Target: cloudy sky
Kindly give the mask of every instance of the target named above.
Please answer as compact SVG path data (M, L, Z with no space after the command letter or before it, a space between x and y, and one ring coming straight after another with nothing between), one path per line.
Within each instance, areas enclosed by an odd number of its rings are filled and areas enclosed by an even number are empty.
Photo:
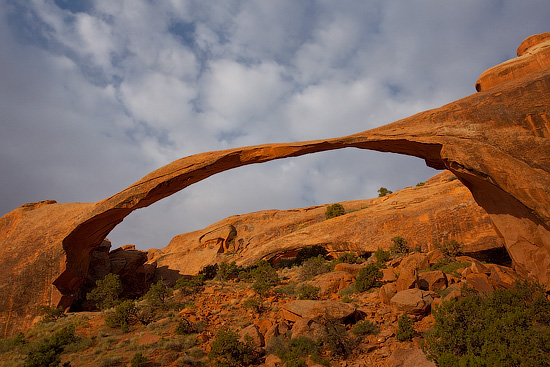
M153 170L183 156L230 147L341 136L367 130L474 93L474 83L483 70L515 56L516 47L529 35L549 31L550 5L547 0L352 1L268 0L263 1L145 0L0 0L0 216L24 203L52 199L62 202L98 201L119 191ZM132 214L109 235L115 248L130 242L143 249L164 247L174 235L202 228L227 216L266 209L285 209L373 197L381 185L394 191L427 179L437 173L416 158L350 149L244 167L214 176L160 202Z

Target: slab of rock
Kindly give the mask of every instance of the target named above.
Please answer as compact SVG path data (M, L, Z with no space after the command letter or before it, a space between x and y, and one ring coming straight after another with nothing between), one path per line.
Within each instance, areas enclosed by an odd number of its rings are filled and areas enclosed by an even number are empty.
M398 311L403 312L414 315L424 315L428 313L430 309L430 306L433 301L433 296L432 292L426 291L419 289L408 289L396 293L390 300L391 305L395 307Z
M257 326L253 325L249 325L239 331L239 335L243 341L246 336L250 337L250 338L252 342L255 347L262 347L265 345L265 341L263 336L260 332Z
M382 302L386 304L390 304L390 301L393 296L397 293L397 291L395 283L388 283L381 286L379 292L379 297Z
M288 303L282 306L282 315L286 320L294 322L302 318L309 319L313 319L313 320L325 317L331 319L343 320L351 316L355 313L356 309L352 304L328 300L322 300L318 301L314 300L297 300Z
M445 274L441 271L431 271L427 272L419 273L419 288L423 290L432 291L438 291L447 288L448 284L447 278Z
M343 289L353 283L355 280L353 276L346 272L340 271L336 271L327 273L317 276L314 280L305 282L304 283L320 288L319 295L322 297L327 297L333 294L337 294Z
M396 348L388 359L387 364L388 367L436 367L436 364L433 362L428 360L424 354L421 349L413 348Z

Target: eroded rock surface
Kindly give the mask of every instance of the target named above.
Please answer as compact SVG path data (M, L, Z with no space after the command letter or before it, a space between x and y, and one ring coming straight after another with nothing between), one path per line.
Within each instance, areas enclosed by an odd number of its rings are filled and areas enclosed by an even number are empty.
M345 202L341 203L349 214L328 220L324 219L327 205L291 210L269 210L229 217L202 230L187 233L176 236L167 247L160 250L151 250L150 260L168 268L178 270L183 274L194 274L204 266L227 261L235 261L240 265L252 265L261 259L276 260L281 257L292 256L303 246L322 245L331 253L350 251L358 253L373 252L379 248L388 249L392 244L391 238L399 235L406 239L411 248L419 247L430 251L436 243L440 244L454 239L465 244L467 254L503 247L503 243L485 211L475 203L470 192L447 170L429 180L422 186L406 188L385 197ZM232 240L223 242L222 238L229 232L232 228ZM219 238L208 246L203 239L210 237Z
M422 158L431 167L451 170L472 193L476 201L486 210L502 237L518 272L550 285L550 105L550 67L537 56L548 47L548 33L525 41L519 48L526 51L514 61L505 63L483 74L486 80L499 80L495 83L478 82L480 92L439 108L427 111L381 127L346 137L284 144L271 144L198 154L175 161L153 172L126 189L98 203L59 204L55 203L39 204L19 208L0 219L0 268L5 269L0 275L0 333L7 336L29 327L41 304L69 305L88 273L92 250L100 245L111 230L134 210L145 207L216 173L249 164L348 147L406 154ZM507 78L497 78L506 73Z

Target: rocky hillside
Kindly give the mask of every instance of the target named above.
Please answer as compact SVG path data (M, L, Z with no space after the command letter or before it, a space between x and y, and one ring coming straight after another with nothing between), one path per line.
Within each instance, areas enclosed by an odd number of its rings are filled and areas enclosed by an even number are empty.
M346 202L341 203L346 211L346 215L326 220L325 213L328 205L282 211L271 210L229 217L202 230L183 234L175 237L168 246L160 250L150 250L148 263L156 266L178 271L182 274L194 274L205 266L225 261L245 265L255 264L261 259L273 260L282 257L294 255L303 246L319 245L336 254L348 251L359 253L375 252L378 248L389 249L392 237L399 236L405 238L411 247L419 247L425 250L432 250L435 244L455 240L466 244L466 252L479 255L503 248L503 243L485 211L475 203L470 193L452 173L446 171L415 187L409 187L384 197Z
M118 312L120 307L102 312L71 313L55 321L41 322L24 335L0 341L0 366L21 367L42 346L43 350L53 343L51 338L69 325L74 325L75 334L65 338L65 345L56 350L62 362L70 362L70 366L125 366L139 353L145 366L213 366L216 360L226 360L229 350L220 348L220 332L234 331L241 342L252 347L241 351L251 357L248 363L233 365L286 366L370 366L411 367L436 366L427 360L421 348L427 332L436 322L430 311L445 301L464 297L464 286L483 292L512 287L518 276L511 268L480 262L468 256L450 257L444 248L431 251L396 255L379 259L375 255L366 261L348 253L336 261L328 261L319 256L306 259L301 266L277 269L277 281L262 289L255 285L254 270L241 268L227 269L214 280L180 283L173 296L153 303L150 297L134 304L136 314L128 314L126 327L109 323L107 319ZM364 269L378 265L382 270L374 283L365 286ZM307 344L310 348L293 356L284 353L284 349ZM405 313L411 324L409 328L400 324ZM222 341L231 347L229 338Z

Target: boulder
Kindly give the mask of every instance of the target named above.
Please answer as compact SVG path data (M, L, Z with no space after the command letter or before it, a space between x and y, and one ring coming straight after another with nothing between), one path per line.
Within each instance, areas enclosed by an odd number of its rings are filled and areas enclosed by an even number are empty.
M386 304L390 304L390 301L393 296L397 293L397 291L395 283L388 283L381 286L379 292L379 296L381 301Z
M381 280L383 282L395 282L397 279L397 277L394 269L390 267L391 268L387 268L381 269L383 276Z
M292 327L291 332L291 338L294 338L302 336L306 336L315 340L318 340L325 335L325 331L323 326L319 323L307 318L303 318L296 321Z
M334 270L335 271L339 271L346 272L354 277L356 277L364 266L363 264L353 264L343 263L339 263L335 265Z
M239 333L240 336L243 341L246 336L250 337L254 346L260 348L258 347L263 347L265 344L264 338L262 334L260 333L258 328L254 325L250 325L240 330Z
M436 364L433 362L428 360L424 354L421 349L413 348L396 348L392 353L387 362L387 367L436 367Z
M489 276L483 273L470 273L465 277L465 281L468 286L478 291L479 292L488 294L495 290L490 281Z
M414 315L423 315L429 312L431 303L432 303L434 298L432 292L426 291L419 289L409 289L397 292L390 300L391 305L395 307L398 311L403 312Z
M304 284L309 284L320 288L319 296L323 297L328 297L334 294L338 294L340 290L341 290L353 283L355 279L353 276L346 272L340 271L335 271L333 272L327 273L317 276L314 280L310 281L304 282Z
M448 283L446 275L441 271L430 271L428 272L424 272L419 274L419 288L423 290L432 291L438 291L447 288Z
M418 271L415 269L406 267L401 269L399 276L396 282L396 290L401 291L407 289L414 288L417 284Z

